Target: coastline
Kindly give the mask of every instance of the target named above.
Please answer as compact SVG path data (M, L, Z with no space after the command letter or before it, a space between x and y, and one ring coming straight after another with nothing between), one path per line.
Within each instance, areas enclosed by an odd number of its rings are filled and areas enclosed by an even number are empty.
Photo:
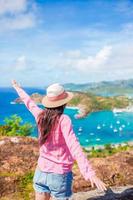
M130 104L131 106L131 102L130 100L120 96L114 98L110 97L110 99L104 97L98 96L89 96L89 94L82 92L74 92L74 97L66 106L66 108L71 109L77 110L79 112L75 114L75 118L78 119L85 118L88 114L92 112L106 110L114 111L117 109L119 112L123 110L124 112L125 110ZM36 104L41 106L42 105L41 100L42 102L43 95L42 95L38 93L33 93L29 96L36 102ZM19 97L9 103L13 104L18 103L22 103L21 99ZM118 107L117 103L118 101L120 102Z
M112 143L108 143L110 146L111 144L112 149L113 147L116 148L120 146L120 145L123 146L130 145L128 146L133 147L133 140L125 142ZM98 149L102 150L106 147L104 146L107 145L107 144L103 145L94 145L86 147L83 146L84 149L88 151L92 150L93 146L96 150Z

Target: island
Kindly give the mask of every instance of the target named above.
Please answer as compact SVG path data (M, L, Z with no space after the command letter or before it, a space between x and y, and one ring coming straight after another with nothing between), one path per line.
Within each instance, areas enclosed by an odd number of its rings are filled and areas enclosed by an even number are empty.
M86 117L89 113L104 110L111 110L113 111L115 109L124 109L128 107L129 109L129 105L133 105L133 99L129 98L126 96L114 96L108 97L98 96L89 92L71 91L74 95L73 99L67 104L69 108L70 107L77 107L78 109L78 114L74 115L76 116L74 117L78 119ZM37 104L41 104L43 96L44 95L42 95L38 93L33 93L31 96L31 97ZM16 103L22 103L21 99L19 98L18 98L13 101Z

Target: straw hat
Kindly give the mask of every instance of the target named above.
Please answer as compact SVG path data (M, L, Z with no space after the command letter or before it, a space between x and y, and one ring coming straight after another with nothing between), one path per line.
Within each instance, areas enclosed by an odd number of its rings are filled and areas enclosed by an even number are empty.
M67 103L73 98L73 94L74 93L65 91L64 87L58 83L57 83L50 85L46 90L46 96L43 97L42 102L42 103L45 107L50 108L58 107Z

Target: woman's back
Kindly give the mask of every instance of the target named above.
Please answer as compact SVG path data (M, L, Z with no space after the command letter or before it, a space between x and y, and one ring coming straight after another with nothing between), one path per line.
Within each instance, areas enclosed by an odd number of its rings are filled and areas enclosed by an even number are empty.
M70 171L74 160L68 147L64 135L65 134L62 130L62 123L70 123L71 120L70 119L68 115L62 114L59 119L58 123L52 131L50 132L46 141L40 148L40 154L38 162L39 167L44 171L48 170L49 171L50 169L55 172L61 173ZM67 131L66 134L67 136ZM41 164L44 163L43 165ZM55 167L54 165L55 162ZM49 167L51 166L52 168Z

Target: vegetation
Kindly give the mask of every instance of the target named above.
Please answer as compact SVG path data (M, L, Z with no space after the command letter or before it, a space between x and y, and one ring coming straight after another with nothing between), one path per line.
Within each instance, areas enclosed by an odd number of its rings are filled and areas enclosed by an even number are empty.
M93 157L103 157L110 156L116 153L124 151L131 150L133 147L131 146L127 143L125 143L125 145L120 144L117 146L109 144L104 145L104 148L98 148L92 147L92 149L90 150L86 150L84 147L84 151L88 153L88 158Z
M18 189L20 191L20 195L22 196L24 200L28 200L32 199L30 197L30 193L34 192L33 191L33 183L32 185L33 180L34 172L31 171L27 173L23 176L19 178L19 182Z
M14 177L14 181L16 182L15 187L15 192L11 195L13 195L11 199L18 200L18 199L21 200L29 200L31 199L30 194L33 194L34 191L33 186L33 181L34 171L28 171L30 172L26 172L23 176L21 174L21 176L15 173L9 172L11 173L7 172L4 172L6 173L2 172L0 173L0 177L6 177L10 178ZM10 198L6 197L8 198L4 197L2 198L0 198L2 200L6 200Z
M74 96L72 100L70 101L69 105L72 106L79 106L79 105L83 106L84 109L86 114L90 113L91 112L102 110L112 110L114 108L124 108L128 106L128 105L133 103L131 99L128 99L128 97L122 96L109 97L105 97L97 96L91 93L75 92L74 91Z
M0 125L0 136L26 136L30 135L33 130L33 126L29 123L26 123L22 124L23 121L22 118L16 115L13 115L8 118L5 118L4 123L5 121L5 125Z

